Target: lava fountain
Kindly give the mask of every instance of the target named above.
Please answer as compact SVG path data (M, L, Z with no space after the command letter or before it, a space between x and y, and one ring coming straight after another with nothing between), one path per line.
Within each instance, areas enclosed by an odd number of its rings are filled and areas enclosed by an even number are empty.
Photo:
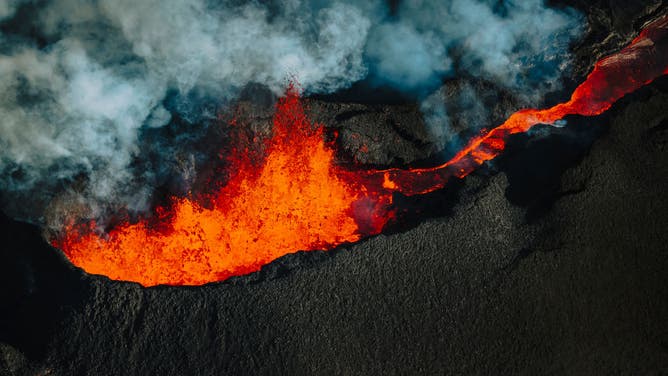
M267 141L265 162L259 169L247 156L246 149L233 152L230 169L236 172L226 185L206 199L206 204L187 198L175 198L170 206L157 208L156 217L135 223L123 223L102 236L94 233L95 225L68 228L66 236L56 242L71 260L89 273L106 275L113 279L135 281L144 285L177 284L197 285L259 270L261 266L279 257L297 250L327 249L345 242L358 241L363 235L354 212L365 195L357 191L341 176L340 169L333 163L334 151L323 142L323 127L308 121L296 88L290 85L284 97L279 99L273 119L273 137ZM366 226L368 234L379 233L389 215L388 211Z
M53 244L61 249L74 264L93 274L101 274L117 280L135 281L145 286L162 284L179 285L200 285L255 271L278 257L300 250L330 249L341 244L379 233L394 215L391 195L396 191L406 195L422 194L442 188L451 177L464 177L480 165L500 154L509 135L526 131L538 124L553 123L568 115L592 116L603 113L622 97L668 72L668 17L664 16L650 24L624 49L599 61L583 83L576 88L569 101L542 110L526 109L518 111L502 124L474 138L447 163L430 168L348 171L334 163L334 150L324 142L322 126L310 122L306 116L297 90L291 86L277 104L273 122L273 136L267 141L265 156L260 167L251 162L242 150L232 154L232 162L235 173L225 185L204 199L174 198L169 206L156 208L154 215L134 223L127 221L102 234L94 223L69 226Z

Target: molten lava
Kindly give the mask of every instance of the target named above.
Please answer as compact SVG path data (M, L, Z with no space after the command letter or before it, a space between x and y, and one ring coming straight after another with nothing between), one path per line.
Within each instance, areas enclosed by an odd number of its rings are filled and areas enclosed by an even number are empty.
M506 137L514 133L525 132L536 124L553 123L567 115L597 115L607 110L618 99L668 72L668 17L664 17L649 25L622 51L599 61L585 81L574 92L569 101L544 110L529 109L517 111L503 124L474 139L447 163L432 168L401 170L348 171L334 165L334 152L324 144L321 126L311 124L307 118L296 90L292 86L278 103L273 121L273 136L268 142L263 163L259 168L241 154L235 155L235 175L205 203L191 198L175 198L169 207L156 209L156 216L134 223L124 222L105 234L97 234L95 223L67 228L63 237L54 241L74 263L90 273L106 275L113 279L135 281L147 286L161 284L198 285L252 272L280 256L300 250L330 249L339 244L356 241L365 236L377 234L393 216L391 205L393 191L409 195L421 194L442 188L452 176L463 177L504 150Z
M170 207L157 209L159 219L121 224L104 236L76 228L68 229L67 236L57 242L72 262L90 273L106 275L113 279L135 281L147 286L161 284L178 284L197 285L259 270L261 266L283 255L300 250L326 249L345 242L358 241L362 235L354 216L352 203L359 201L363 196L337 175L338 169L333 163L334 151L324 145L321 125L313 126L306 117L296 89L291 86L284 97L279 100L273 122L273 136L267 146L266 159L260 171L241 153L235 156L237 174L213 197L211 207L206 207L194 200L185 198L175 199ZM377 221L369 233L377 233L383 228L384 222Z
M668 72L668 16L664 16L645 27L637 37L626 47L619 52L598 61L584 82L577 87L568 101L543 110L531 109L520 110L510 116L503 124L473 139L450 160L442 165L429 168L409 170L391 169L378 172L371 172L369 178L375 180L375 184L409 195L423 194L442 188L451 176L464 177L481 164L499 155L505 149L505 140L509 135L526 131L538 124L552 124L568 115L594 116L605 112L621 97L636 90Z

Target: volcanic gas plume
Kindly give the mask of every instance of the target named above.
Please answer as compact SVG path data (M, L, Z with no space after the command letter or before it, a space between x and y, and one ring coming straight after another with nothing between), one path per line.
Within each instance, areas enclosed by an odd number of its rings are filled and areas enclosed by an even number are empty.
M447 163L432 168L353 171L344 169L334 163L334 150L323 141L323 127L308 120L296 89L291 85L277 104L273 122L273 135L266 143L265 154L260 165L250 160L244 150L239 150L230 157L234 174L226 185L211 194L188 198L174 198L169 206L156 208L154 215L133 223L125 221L105 233L99 233L95 223L69 226L62 237L54 241L74 263L90 273L106 275L113 279L135 281L147 286L162 284L198 285L252 272L282 255L300 250L330 249L340 244L378 233L393 216L392 196L395 191L405 195L421 194L442 188L451 176L464 177L478 166L500 154L505 149L505 140L509 135L526 131L537 124L552 124L568 115L591 116L601 114L620 98L668 72L668 17L663 17L647 26L626 48L597 62L593 70L568 101L543 110L527 109L518 111L502 124L474 138Z

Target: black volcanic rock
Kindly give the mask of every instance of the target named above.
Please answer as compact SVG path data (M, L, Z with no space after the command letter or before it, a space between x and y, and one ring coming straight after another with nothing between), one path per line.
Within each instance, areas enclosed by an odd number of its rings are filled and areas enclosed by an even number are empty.
M338 134L337 140L338 152L342 155L343 163L353 164L380 165L401 165L430 157L440 149L422 121L419 108L414 104L387 105L373 104L341 103L313 100L306 101L310 118L315 122L337 130Z

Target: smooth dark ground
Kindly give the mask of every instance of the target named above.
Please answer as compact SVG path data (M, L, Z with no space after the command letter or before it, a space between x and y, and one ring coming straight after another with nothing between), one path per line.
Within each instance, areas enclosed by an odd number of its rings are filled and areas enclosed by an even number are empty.
M158 287L149 289L82 273L41 240L39 229L0 217L0 375L87 375L362 374L494 374L643 375L668 374L668 200L664 199L668 186L668 78L663 78L618 102L607 114L596 118L572 118L565 129L542 128L528 135L516 135L503 157L453 187L414 205L432 209L389 233L329 252L298 253L286 256L253 275L202 287Z

